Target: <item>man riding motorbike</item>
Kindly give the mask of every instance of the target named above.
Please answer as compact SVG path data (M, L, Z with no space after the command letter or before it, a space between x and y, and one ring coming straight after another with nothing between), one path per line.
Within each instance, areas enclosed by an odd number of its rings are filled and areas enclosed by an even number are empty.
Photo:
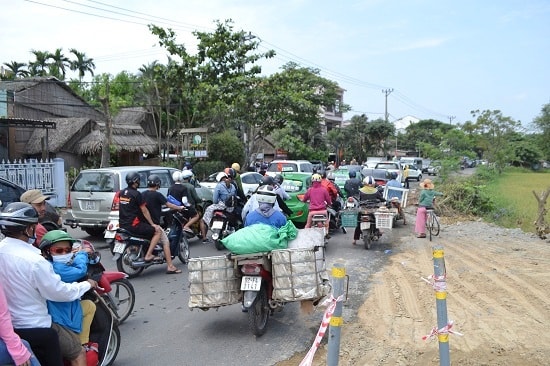
M359 190L359 201L362 202L368 201L374 203L385 202L382 192L376 188L376 181L372 176L368 176L363 179L364 186ZM360 239L361 233L360 220L358 220L357 225L354 232L353 245L356 245L356 241Z
M358 172L354 171L349 171L348 175L349 179L345 181L344 190L346 193L347 197L359 197L359 190L362 186L362 183L360 179L356 177Z

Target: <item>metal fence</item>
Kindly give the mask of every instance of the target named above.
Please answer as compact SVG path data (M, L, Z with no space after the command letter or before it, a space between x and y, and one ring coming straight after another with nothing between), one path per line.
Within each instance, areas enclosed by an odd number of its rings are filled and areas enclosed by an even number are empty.
M16 184L26 189L37 189L41 190L43 194L51 196L50 203L55 206L60 207L64 207L66 194L65 183L64 160L59 158L43 161L39 161L36 159L31 159L8 162L4 161L0 162L0 177Z

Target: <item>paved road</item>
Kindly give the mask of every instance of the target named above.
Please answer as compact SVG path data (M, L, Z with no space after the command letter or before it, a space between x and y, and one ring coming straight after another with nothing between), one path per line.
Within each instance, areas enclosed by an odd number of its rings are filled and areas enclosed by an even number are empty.
M282 312L270 318L267 333L258 339L248 331L246 314L242 313L239 304L206 311L196 310L190 311L187 306L188 300L187 268L175 260L176 265L183 269L183 275L165 275L165 266L158 265L148 268L138 277L131 280L136 290L136 305L133 313L125 323L121 325L122 346L115 365L240 365L245 366L272 365L310 347L321 321L323 314L319 311L307 316L300 312L298 303L287 304ZM362 245L352 246L352 232L335 234L330 240L327 252L327 269L331 268L333 263L343 263L350 278L348 300L344 303L343 314L345 322L352 322L368 291L370 275L386 263L388 257L399 248L399 238L411 232L411 225L404 227L400 223L398 228L383 236L380 242L367 252ZM191 257L221 255L212 245L202 244L195 238L191 243ZM103 240L95 240L79 229L69 229L70 233L76 237L92 240L96 246L104 246ZM109 269L116 269L109 252L105 247L102 251L103 264Z

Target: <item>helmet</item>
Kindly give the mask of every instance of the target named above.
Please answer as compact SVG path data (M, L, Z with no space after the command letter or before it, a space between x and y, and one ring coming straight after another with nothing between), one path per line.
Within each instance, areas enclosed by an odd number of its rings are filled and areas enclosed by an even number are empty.
M269 185L273 186L275 183L274 178L268 175L266 175L261 178L261 183L260 181L259 186L268 185Z
M363 184L368 185L366 186L371 186L373 187L376 183L375 179L371 176L368 176L363 179Z
M348 176L349 174L349 178L355 178L356 176L356 171L349 171Z
M127 174L125 179L126 179L127 184L130 185L134 183L138 183L138 185L140 181L140 177L138 173L136 172L131 172Z
M327 179L333 181L335 181L335 177L333 173L329 171L327 174Z
M389 172L389 175L390 179L397 179L398 175L397 172Z
M313 174L311 178L312 182L320 182L322 179L321 175L319 174Z
M275 203L277 198L277 194L274 190L273 186L269 185L263 185L258 188L256 198L259 203L266 203L273 204Z
M327 173L326 170L322 169L320 169L316 172L320 175L321 175L322 178L326 178L327 177Z
M40 242L39 249L43 250L47 248L57 242L64 241L68 241L72 243L74 243L76 240L71 237L68 233L62 230L54 230L47 232L42 238Z
M184 168L188 169L192 169L192 164L188 161L187 160L184 164Z
M189 178L193 177L193 172L190 170L186 170L181 173L181 178L184 179L191 179Z
M159 176L154 174L152 175L150 175L147 180L147 186L150 187L160 187L161 183L161 180Z
M175 182L180 182L183 178L183 174L182 172L178 170L179 171L175 171L172 173L172 177L174 181Z
M235 169L231 168L225 168L224 171L224 173L232 179L234 179L236 177L236 173Z
M0 224L3 229L6 228L25 229L29 225L38 223L38 214L31 204L26 203L22 202L12 202L6 206L0 214Z
M233 163L231 166L231 168L238 172L240 171L240 167L239 163Z
M279 185L281 185L284 180L284 177L280 174L276 174L274 178L273 178L275 183Z
M221 172L217 174L216 179L217 182L221 182L223 178L229 178L229 177L225 172Z

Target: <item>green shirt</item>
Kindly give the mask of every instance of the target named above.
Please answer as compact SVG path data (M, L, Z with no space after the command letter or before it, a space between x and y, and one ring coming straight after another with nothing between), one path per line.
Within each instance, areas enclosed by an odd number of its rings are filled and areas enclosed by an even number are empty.
M443 193L436 191L432 189L423 189L420 194L418 206L429 207L433 206L433 201L436 196L441 196L444 194Z

